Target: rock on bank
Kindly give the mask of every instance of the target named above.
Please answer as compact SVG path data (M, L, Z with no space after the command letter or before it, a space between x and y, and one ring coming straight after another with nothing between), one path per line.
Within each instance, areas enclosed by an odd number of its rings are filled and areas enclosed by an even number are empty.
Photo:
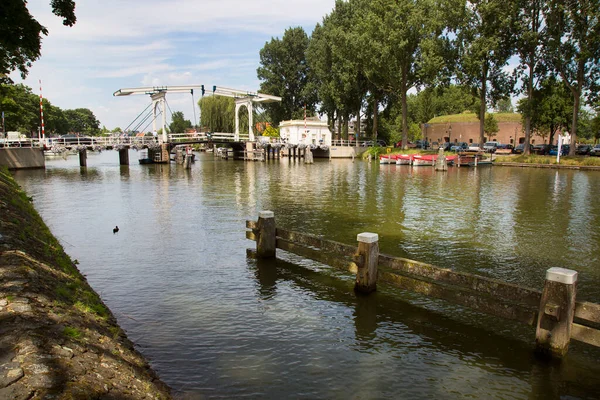
M160 381L145 359L133 347L111 313L87 282L32 206L31 201L11 177L5 167L0 172L0 399L127 399L171 399L169 388Z

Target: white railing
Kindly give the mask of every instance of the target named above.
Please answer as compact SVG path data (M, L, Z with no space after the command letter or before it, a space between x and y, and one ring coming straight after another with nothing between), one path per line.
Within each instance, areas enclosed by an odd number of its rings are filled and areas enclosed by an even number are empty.
M73 146L94 146L96 145L106 147L118 145L146 145L159 143L158 137L150 136L120 136L98 137L82 136L80 137L54 138L37 139L39 138L20 138L13 140L9 140L0 138L0 147L43 147L50 148L53 146L62 146L66 147ZM235 141L235 133L216 132L210 133L203 132L190 134L186 133L169 134L168 139L170 143L187 142L204 142L209 140L226 141ZM247 133L239 135L239 140L244 141L249 140Z
M356 141L352 140L336 139L338 140L332 140L332 146L341 146L352 147L356 147L357 145ZM370 146L372 142L373 141L359 140L358 142L358 146L366 146L368 142Z

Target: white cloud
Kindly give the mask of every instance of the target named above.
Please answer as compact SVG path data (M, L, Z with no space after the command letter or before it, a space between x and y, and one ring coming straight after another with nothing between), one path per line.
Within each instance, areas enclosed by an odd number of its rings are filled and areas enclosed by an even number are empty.
M82 107L91 108L103 125L126 127L149 103L147 96L115 97L111 93L122 87L199 84L224 86L256 91L260 85L255 73L259 63L259 49L274 36L281 37L287 27L300 25L311 29L334 6L334 0L256 0L251 2L235 0L179 0L166 2L162 0L137 0L77 1L76 6L77 24L72 27L63 27L61 19L52 14L49 0L29 0L28 5L31 12L49 31L42 44L42 58L34 63L24 83L38 91L38 79L43 79L44 97L64 109ZM194 111L191 96L169 95L168 101L173 111L183 111L187 119L193 120ZM12 74L16 83L21 81L17 74Z

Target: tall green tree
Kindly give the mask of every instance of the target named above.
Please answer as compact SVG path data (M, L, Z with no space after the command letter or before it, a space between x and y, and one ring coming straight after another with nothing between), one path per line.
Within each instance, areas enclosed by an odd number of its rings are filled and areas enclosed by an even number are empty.
M449 75L447 60L444 56L449 44L448 36L443 33L454 27L448 27L449 18L448 11L453 9L447 6L450 2L445 0L424 0L420 1L404 0L358 0L361 5L358 12L360 16L361 48L362 64L367 78L379 89L389 93L396 93L400 98L402 113L402 137L403 147L407 147L408 137L408 117L407 96L410 89L435 82L436 78Z
M485 125L484 127L485 133L488 137L488 140L492 141L492 138L496 135L499 130L498 123L493 114L487 114L485 120Z
M1 0L0 5L0 83L10 83L8 76L12 71L19 70L21 77L25 78L32 63L40 57L42 35L48 35L48 30L37 21L30 13L25 0ZM52 12L63 19L63 25L72 26L76 21L75 12L75 2L71 0L51 0Z
M558 73L569 89L573 97L573 112L570 131L571 139L569 155L575 155L578 129L578 118L581 106L581 101L586 91L599 86L600 74L600 6L597 0L548 0L549 7L547 12L548 38L546 46L549 55L548 57L554 69Z
M516 47L516 51L519 56L520 62L514 73L521 79L520 93L526 93L527 102L523 103L523 107L528 108L532 108L535 106L533 102L534 92L539 82L547 73L546 63L544 57L544 44L547 38L546 24L544 16L547 8L547 0L517 0L518 14L519 17L515 26ZM531 120L531 110L524 110L524 116L525 138L523 154L529 154L532 127Z
M260 66L257 70L257 76L261 80L260 91L265 93L282 97L282 102L265 104L265 108L273 124L277 125L282 120L303 117L305 104L311 115L313 114L317 100L316 87L312 82L311 72L306 60L306 53L309 43L309 38L302 27L287 28L282 38L272 38L260 51Z
M207 96L200 99L198 103L201 114L201 125L203 130L207 130L213 132L234 132L235 128L235 102L233 98L221 96Z
M307 59L315 80L318 84L317 93L326 100L321 107L331 107L338 115L338 122L344 124L344 138L347 138L347 126L351 115L355 115L359 123L363 99L366 93L366 78L362 72L361 66L356 55L359 49L355 28L355 2L349 2L338 0L331 14L325 17L322 25L317 25L311 38L307 53Z
M184 113L180 111L177 111L172 114L172 121L168 128L171 133L185 133L185 130L191 128L192 124L190 120L185 120Z
M30 88L22 84L13 85L7 84L2 84L0 90L0 111L5 112L5 127L7 131L18 131L22 133L29 134L37 132L40 125L39 97L34 94Z
M480 107L478 115L480 120L480 147L485 140L485 117L488 106L492 106L500 99L507 96L512 88L512 82L509 75L504 69L513 53L514 43L514 28L516 4L513 0L471 0L466 2L464 10L464 19L458 32L459 51L458 70L458 81L478 91L480 102Z
M521 99L517 108L522 115L523 119L529 117L531 130L540 136L550 138L548 143L552 143L555 134L568 128L573 111L573 99L570 95L570 91L567 85L552 75L541 82L538 88L534 89L530 100L526 98Z
M68 122L70 131L87 135L98 135L100 131L99 126L100 124L92 111L86 108L79 108L75 109L64 110L64 116Z

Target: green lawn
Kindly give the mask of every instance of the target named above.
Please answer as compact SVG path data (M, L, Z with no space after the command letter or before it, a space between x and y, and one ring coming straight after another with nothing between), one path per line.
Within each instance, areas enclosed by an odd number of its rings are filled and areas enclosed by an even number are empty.
M519 155L514 155L512 156L498 156L493 158L497 162L508 162L532 164L556 164L556 156L528 155L529 156ZM570 156L564 156L560 158L560 165L573 166L600 166L600 157L578 156L568 157Z
M440 116L436 117L427 122L430 124L458 123L461 122L479 122L478 116L474 113L463 113L459 114ZM521 122L521 115L517 113L493 113L494 116L498 122Z

